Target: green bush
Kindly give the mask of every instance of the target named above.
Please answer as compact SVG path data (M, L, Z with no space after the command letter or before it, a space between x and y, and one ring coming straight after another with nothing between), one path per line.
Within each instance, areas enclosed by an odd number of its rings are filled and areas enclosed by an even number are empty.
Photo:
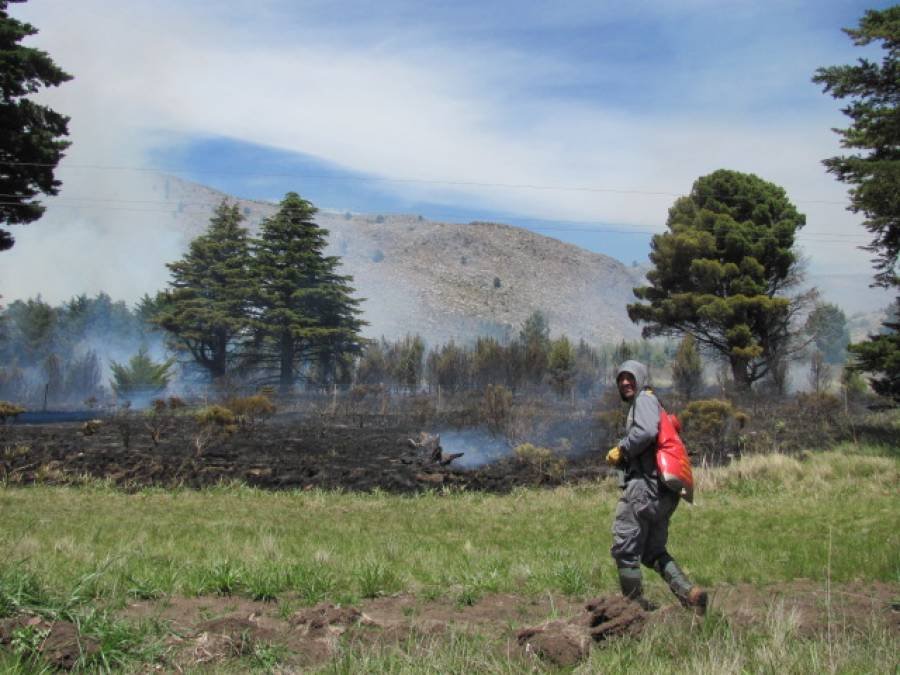
M721 399L706 399L690 402L679 416L683 427L683 436L690 451L694 454L709 456L722 456L733 453L737 454L740 450L742 439L738 432L749 422L749 416L736 408L731 402Z
M228 399L223 406L232 412L238 427L247 430L252 430L258 427L275 414L277 408L268 397L262 394L258 394L251 396Z

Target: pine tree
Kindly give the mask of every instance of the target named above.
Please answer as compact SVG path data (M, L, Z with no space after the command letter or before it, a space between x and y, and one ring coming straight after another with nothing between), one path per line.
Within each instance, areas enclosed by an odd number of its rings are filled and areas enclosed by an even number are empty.
M857 29L844 29L858 47L878 42L885 51L881 65L864 58L854 65L833 66L818 69L813 79L836 99L850 99L843 111L852 121L850 128L834 130L840 135L842 147L860 152L855 154L832 157L823 161L829 172L851 186L849 211L865 215L865 226L874 236L867 249L875 254L876 285L893 288L899 284L897 266L900 255L900 66L897 61L900 50L900 4L881 11L870 10L865 13Z
M167 387L171 377L170 370L174 363L173 359L158 363L151 359L145 347L141 347L136 355L131 358L127 364L121 364L113 361L110 365L113 374L112 387L116 394L125 397L139 395L150 397L160 394Z
M167 265L171 272L170 288L153 303L143 302L145 310L151 306L155 313L151 320L170 333L176 346L188 350L195 361L215 379L224 376L237 354L238 344L249 328L251 303L254 291L250 273L250 253L248 231L240 225L243 218L237 205L223 200L217 208L205 233L192 241L188 252L181 260Z
M278 372L280 388L285 391L292 387L302 366L313 362L334 361L339 355L358 353L362 346L360 330L364 323L359 317L359 300L352 297L352 277L338 274L339 258L325 255L328 232L313 221L317 208L291 191L281 202L277 213L262 222L260 238L254 241L253 276L256 288L254 329L256 334L256 346L253 358L264 368Z
M576 352L566 335L561 337L551 342L548 357L548 368L551 385L558 395L563 396L570 393L575 376L576 360Z
M646 275L651 285L634 289L636 297L647 302L627 306L631 320L644 323L643 336L691 334L703 347L720 353L729 360L735 382L743 390L765 375L784 357L792 336L792 322L801 305L782 294L798 280L797 258L794 248L795 233L806 221L788 199L783 189L750 174L721 170L696 180L689 196L679 198L670 210L667 225L669 232L653 236L650 258L655 267Z
M875 374L870 380L872 387L877 393L900 402L900 298L897 299L893 313L893 317L883 322L884 332L870 337L867 341L849 345L847 350L853 355L852 370Z
M402 339L391 344L387 354L390 372L393 380L399 385L413 391L417 389L422 381L424 366L425 343L421 336L417 335L407 335Z
M849 331L845 313L837 306L830 303L819 303L807 317L806 330L815 342L816 348L827 362L832 364L843 363L846 359L846 348L850 341Z
M430 351L426 359L426 368L428 381L430 386L438 385L446 390L453 392L458 391L468 384L471 371L471 361L470 354L462 347L458 345L452 340L448 343L443 345L438 349Z
M672 365L672 375L675 388L686 400L690 400L703 384L703 367L701 358L694 339L692 335L686 333L680 344Z
M8 0L0 0L0 161L0 192L3 196L0 206L0 222L7 224L24 224L39 219L46 208L33 199L39 194L56 195L61 184L54 176L54 171L69 143L61 138L68 135L68 118L47 107L32 102L26 96L37 92L43 87L58 86L72 77L61 70L45 52L18 44L24 39L39 32L34 26L14 20L7 13ZM11 248L15 239L4 229L0 229L0 251Z
M520 330L518 340L522 348L523 366L524 377L533 384L538 384L542 382L547 369L548 358L550 349L550 328L546 317L541 311L537 310L527 317Z
M900 290L900 156L900 66L897 61L900 50L900 6L895 5L886 9L867 11L856 29L844 29L857 46L879 43L885 52L880 64L862 58L857 64L820 68L813 79L836 99L850 99L843 112L853 121L849 128L837 130L843 147L858 152L824 160L825 167L841 181L851 185L849 210L865 215L864 224L874 237L867 249L875 255L875 285ZM848 350L854 358L851 368L872 373L871 383L876 392L900 401L900 321L890 319L884 323L885 331L863 342L849 346ZM900 294L896 304L900 310Z

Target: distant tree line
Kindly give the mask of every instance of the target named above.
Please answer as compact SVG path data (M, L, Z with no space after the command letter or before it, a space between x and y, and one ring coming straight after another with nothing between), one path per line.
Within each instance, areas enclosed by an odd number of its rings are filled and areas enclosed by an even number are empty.
M672 345L647 340L625 341L612 345L593 346L582 340L575 342L565 335L554 339L550 337L550 326L544 314L537 310L525 320L515 338L503 341L491 336L479 336L469 345L453 341L427 348L422 336L412 335L393 341L382 338L365 346L357 362L353 380L360 385L384 385L403 390L414 391L424 387L433 390L438 387L449 393L501 384L513 391L552 391L561 396L590 396L611 383L617 364L630 358L638 358L654 367L664 367L672 356Z
M40 297L11 302L0 315L0 399L46 403L52 405L67 403L80 403L89 398L102 396L104 392L103 376L104 366L99 355L131 354L140 345L159 340L152 335L153 329L139 311L130 309L123 301L114 301L105 292L93 297L79 295L57 306L52 306Z

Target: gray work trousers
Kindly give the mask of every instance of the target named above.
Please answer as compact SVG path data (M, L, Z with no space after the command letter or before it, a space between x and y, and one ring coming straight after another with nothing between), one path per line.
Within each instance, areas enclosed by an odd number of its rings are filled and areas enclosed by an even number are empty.
M633 478L627 482L617 505L612 529L613 541L610 551L618 567L627 567L638 568L641 563L651 567L660 556L667 554L666 547L668 536L669 521L678 504L679 496L661 486L655 478Z

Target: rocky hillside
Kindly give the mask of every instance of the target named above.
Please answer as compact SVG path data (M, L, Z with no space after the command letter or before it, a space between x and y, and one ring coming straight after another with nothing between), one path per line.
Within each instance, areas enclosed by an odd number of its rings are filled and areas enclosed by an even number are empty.
M394 338L409 333L419 333L432 344L449 340L467 341L480 334L514 335L526 317L536 309L546 313L552 332L599 343L639 337L639 330L628 318L624 306L633 300L632 288L640 282L641 269L627 267L616 260L521 228L495 223L476 222L465 224L433 222L417 216L352 214L321 211L316 221L330 231L330 253L341 257L346 273L353 275L358 295L365 298L364 307L368 336ZM167 201L179 204L177 219L187 241L204 230L212 209L225 195L208 188L169 177L161 179L156 188ZM251 230L276 209L275 205L263 202L239 200Z

